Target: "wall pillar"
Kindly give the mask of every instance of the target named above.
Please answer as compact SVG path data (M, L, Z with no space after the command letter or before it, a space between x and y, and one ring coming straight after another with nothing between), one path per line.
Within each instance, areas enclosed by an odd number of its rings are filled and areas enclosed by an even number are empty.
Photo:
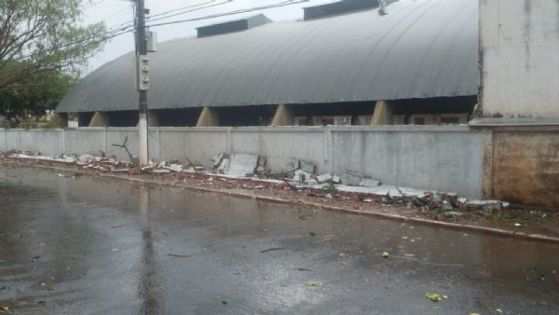
M107 113L103 112L95 112L95 113L91 119L90 124L89 122L89 127L107 127L109 124L108 116Z
M479 2L481 69L482 76L480 101L483 117L479 122L489 124L500 124L517 123L525 125L559 125L559 70L559 31L558 22L559 2L555 0L541 0L537 1L519 0L493 0Z
M374 111L373 116L370 123L371 126L382 125L387 125L392 124L393 105L385 101L381 100L376 102Z
M293 125L294 121L294 116L290 108L286 105L280 104L282 105L278 105L270 126L272 127L285 126Z
M490 128L491 138L485 146L484 163L483 193L485 198L497 199L519 204L555 209L559 208L559 167L559 136L559 126L507 126L503 127Z
M217 112L209 107L204 107L199 117L197 122L196 127L204 127L219 126L219 116Z
M68 113L68 119L67 124L68 128L79 128L79 115L76 113Z

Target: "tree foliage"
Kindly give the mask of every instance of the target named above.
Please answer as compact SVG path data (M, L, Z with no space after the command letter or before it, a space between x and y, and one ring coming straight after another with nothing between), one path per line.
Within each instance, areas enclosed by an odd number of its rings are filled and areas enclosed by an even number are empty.
M82 26L80 22L84 0L0 0L0 92L11 94L28 89L21 86L27 85L31 87L38 84L35 80L43 74L56 76L62 73L77 74L79 68L100 46L106 38L106 31L104 23Z
M12 121L16 123L24 119L29 116L35 117L39 117L49 110L53 110L68 91L74 81L73 77L67 74L60 72L54 72L37 73L27 79L25 84L12 85L10 89L0 90L0 114L2 114Z

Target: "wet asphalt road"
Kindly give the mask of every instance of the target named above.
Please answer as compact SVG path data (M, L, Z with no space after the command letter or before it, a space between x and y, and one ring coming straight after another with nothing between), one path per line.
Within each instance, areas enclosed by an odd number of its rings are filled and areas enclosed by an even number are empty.
M191 192L171 188L147 187L116 181L90 177L66 178L49 171L22 169L0 169L0 307L9 307L10 314L466 314L559 314L559 246L403 223L372 218L228 197L222 195ZM424 293L433 291L449 297L437 304L427 300ZM384 251L391 253L389 258L382 258Z

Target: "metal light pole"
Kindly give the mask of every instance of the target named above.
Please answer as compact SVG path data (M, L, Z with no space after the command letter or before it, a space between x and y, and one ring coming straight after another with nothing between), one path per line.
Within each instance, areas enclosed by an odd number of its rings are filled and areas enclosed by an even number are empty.
M149 163L148 134L148 90L150 85L149 72L149 61L148 56L145 20L145 15L146 13L144 0L136 0L136 35L135 39L136 43L137 71L137 86L139 94L139 121L138 125L139 137L139 161L140 165L145 165Z

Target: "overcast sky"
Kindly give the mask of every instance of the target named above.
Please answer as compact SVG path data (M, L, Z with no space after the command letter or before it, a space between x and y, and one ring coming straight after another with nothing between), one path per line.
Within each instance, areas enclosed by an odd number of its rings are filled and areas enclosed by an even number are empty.
M110 29L132 21L132 2L125 0L91 0L85 9L84 23L86 24L104 21ZM236 19L240 17L253 15L259 12L241 14L208 20L164 26L152 29L157 32L159 42L177 38L191 37L195 35L194 28L201 25L206 25ZM105 45L103 50L91 59L85 72L91 71L123 54L133 50L134 42L132 32L113 39ZM163 22L209 15L217 13L228 12L235 10L262 6L284 2L286 0L232 0L230 3L158 21ZM274 21L285 21L302 19L302 7L312 6L318 4L332 2L337 0L311 0L306 3L261 11ZM146 0L146 7L150 9L152 15L193 5L206 4L210 0ZM217 4L224 0L215 0Z

